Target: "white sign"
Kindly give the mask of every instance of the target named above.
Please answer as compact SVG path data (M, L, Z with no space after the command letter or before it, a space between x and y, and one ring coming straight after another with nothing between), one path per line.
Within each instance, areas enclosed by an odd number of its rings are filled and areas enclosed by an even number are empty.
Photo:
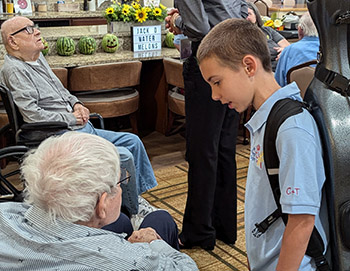
M136 52L148 51L161 50L161 25L154 25L150 26L132 26L133 40L133 51Z
M134 52L134 58L148 58L157 57L161 56L161 50L157 50L155 51L148 51L138 52Z
M144 0L144 6L149 6L158 7L160 3L160 0Z

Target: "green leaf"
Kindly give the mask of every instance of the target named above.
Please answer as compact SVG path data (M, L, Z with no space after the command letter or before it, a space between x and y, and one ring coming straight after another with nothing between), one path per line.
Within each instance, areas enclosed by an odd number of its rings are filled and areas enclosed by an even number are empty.
M277 20L277 12L275 12L271 14L271 20L273 20L273 22L276 18Z

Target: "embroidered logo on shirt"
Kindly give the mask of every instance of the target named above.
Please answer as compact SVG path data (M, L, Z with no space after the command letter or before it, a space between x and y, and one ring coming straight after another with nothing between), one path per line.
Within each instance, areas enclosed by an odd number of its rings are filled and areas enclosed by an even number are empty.
M288 187L286 190L286 195L290 196L290 195L294 196L292 195L298 196L299 194L300 188L294 187L296 188Z
M252 147L251 156L251 161L255 163L258 168L262 169L263 165L263 152L260 145L258 143L258 145L253 148Z

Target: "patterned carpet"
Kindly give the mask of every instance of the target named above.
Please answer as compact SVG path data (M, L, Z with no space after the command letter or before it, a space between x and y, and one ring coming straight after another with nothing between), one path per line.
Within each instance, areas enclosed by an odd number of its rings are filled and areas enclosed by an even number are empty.
M227 245L220 241L217 241L214 251L206 251L199 248L182 251L192 257L197 264L200 270L213 271L237 270L240 271L248 270L247 265L245 246L244 227L244 205L245 185L250 152L248 146L237 145L237 152L236 157L237 163L238 207L237 213L238 223L238 239L235 245L231 246ZM182 227L182 220L186 201L187 183L187 175L188 167L187 163L182 163L175 166L168 167L155 170L155 174L158 182L158 186L143 195L151 204L159 208L168 210L174 218L180 230Z

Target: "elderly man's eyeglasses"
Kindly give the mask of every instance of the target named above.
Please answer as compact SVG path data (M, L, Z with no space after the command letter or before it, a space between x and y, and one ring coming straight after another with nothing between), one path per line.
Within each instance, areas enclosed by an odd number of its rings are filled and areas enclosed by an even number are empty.
M127 170L122 168L121 169L121 176L119 181L117 182L116 187L118 184L122 184L126 185L129 181L131 177L131 176ZM95 208L98 204L100 200L100 196L97 200ZM113 190L113 187L110 188Z
M121 177L119 181L118 180L117 185L120 184L124 184L124 185L128 183L131 177L131 176L127 170L123 169L121 171Z
M25 30L28 34L32 34L34 33L34 29L38 29L38 25L37 24L35 25L29 25L22 28L17 31L16 31L13 33L9 35L13 36L17 34L20 33L20 32Z

